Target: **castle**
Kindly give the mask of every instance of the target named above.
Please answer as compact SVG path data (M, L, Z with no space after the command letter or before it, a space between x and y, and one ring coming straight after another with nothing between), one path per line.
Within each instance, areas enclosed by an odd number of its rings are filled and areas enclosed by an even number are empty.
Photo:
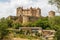
M39 20L41 16L42 18L41 13L41 9L39 8L34 8L30 7L29 9L27 8L28 9L23 9L23 7L18 7L16 10L16 15L17 19L13 22L17 21L16 22L24 23L22 24L29 22L34 22L38 20L38 18ZM48 17L51 18L49 17L54 17L55 16L55 12L54 11L50 11ZM10 18L14 19L15 16L11 16L8 18L12 19Z
M17 14L15 14L19 17L20 15L20 17L22 20L21 19L22 23L26 23L30 21L32 22L38 20L41 16L41 9L39 8L34 8L30 7L30 9L23 9L23 7L18 7L17 10Z

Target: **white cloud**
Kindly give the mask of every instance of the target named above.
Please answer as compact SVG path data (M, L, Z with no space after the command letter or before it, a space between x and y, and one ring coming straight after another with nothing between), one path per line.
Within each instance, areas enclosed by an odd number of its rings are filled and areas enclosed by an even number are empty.
M20 6L23 6L24 8L28 8L32 6L33 7L40 7L42 11L41 15L42 14L44 16L48 15L48 11L53 10L55 10L57 8L54 6L51 7L51 5L49 5L47 0L42 0L44 1L40 0L10 0L10 2L0 2L0 19L2 17L6 17L10 15L14 15L12 16L16 15L16 8Z

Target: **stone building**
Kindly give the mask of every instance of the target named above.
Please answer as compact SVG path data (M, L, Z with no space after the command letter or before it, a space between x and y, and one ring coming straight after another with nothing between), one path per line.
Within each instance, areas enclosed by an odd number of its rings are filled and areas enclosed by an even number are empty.
M50 11L48 17L50 18L55 16L55 12L54 11Z
M33 22L38 21L36 20L40 19L40 17L44 18L41 16L41 9L39 8L33 8L31 7L28 9L29 8L25 9L22 7L18 7L16 10L16 16L10 16L7 18L12 19L13 19L15 23L16 22L22 23L25 24L23 23ZM55 12L54 11L50 11L48 17L49 18L53 18L55 16Z
M22 17L23 18L19 20L22 20L22 23L26 23L31 21L32 22L38 20L41 16L41 9L39 8L34 8L30 7L30 9L23 9L23 7L19 7L17 8L17 12L16 16L18 16L20 19ZM19 16L20 16L20 17L19 17Z

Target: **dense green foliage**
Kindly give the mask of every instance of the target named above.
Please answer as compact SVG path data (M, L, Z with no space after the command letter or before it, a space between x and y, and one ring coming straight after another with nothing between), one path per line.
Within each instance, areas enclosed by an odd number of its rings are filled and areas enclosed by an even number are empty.
M8 28L14 28L18 28L18 25L20 27L22 25L17 23L17 25L16 23L14 27L13 22L12 20L9 20L5 18L1 18L0 21L0 40L2 40L5 36L9 34L9 30L11 29L8 30Z
M60 34L60 33L59 29L60 31L60 19L59 21L60 17L60 16L57 16L52 18L44 17L41 18L35 22L28 22L27 24L23 25L22 24L17 22L18 23L13 22L13 20L11 18L10 20L5 18L1 18L0 21L0 39L1 39L5 38L3 37L9 34L9 31L7 29L11 30L10 29L10 28L13 29L19 29L19 27L25 27L23 26L30 27L41 27L43 29L49 29L47 30L52 29L57 31L57 33L54 35L57 35L56 38L59 38ZM58 32L58 31L59 31L59 32Z
M58 30L55 35L55 40L60 40L60 30Z
M0 21L0 40L6 35L7 35L8 31L6 29L8 28L7 21L4 19L6 18L2 18Z
M35 22L31 23L33 22L26 23L28 24L25 26L30 27L42 27L42 29L52 29L56 30L56 31L60 29L60 19L59 21L60 17L60 16L57 16L52 18L44 17L40 19Z

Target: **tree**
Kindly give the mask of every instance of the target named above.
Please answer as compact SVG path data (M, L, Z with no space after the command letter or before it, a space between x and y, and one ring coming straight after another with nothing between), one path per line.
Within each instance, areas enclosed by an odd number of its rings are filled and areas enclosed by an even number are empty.
M22 24L18 23L13 23L12 25L13 27L11 28L19 29L19 27L22 27Z
M60 0L49 0L49 2L51 5L55 5L58 9L59 12L60 8Z
M6 19L6 23L10 29L11 28L14 27L12 25L13 21L11 20Z
M55 39L58 40L60 40L60 30L58 30L55 35Z
M38 20L38 21L35 22L35 26L38 27L43 27L41 28L45 29L50 27L48 20L48 18L47 17L43 17L43 18Z
M0 40L2 40L8 33L8 29L7 31L8 25L6 22L6 19L5 18L1 18L0 21Z
M60 16L55 16L54 18L50 18L49 20L49 24L51 28L52 29L56 30L56 31L60 29L60 22L59 18L60 20Z

